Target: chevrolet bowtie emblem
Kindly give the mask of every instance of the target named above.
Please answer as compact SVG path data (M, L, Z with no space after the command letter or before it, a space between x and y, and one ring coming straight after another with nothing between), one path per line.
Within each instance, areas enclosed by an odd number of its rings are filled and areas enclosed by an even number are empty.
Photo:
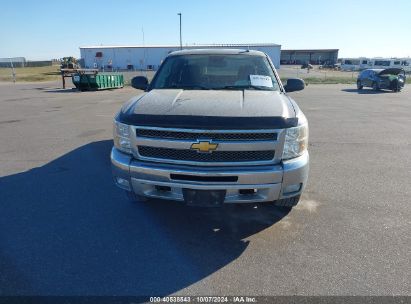
M211 141L199 141L197 142L192 144L191 147L192 150L197 150L197 152L211 152L216 150L218 146L218 144L211 143Z

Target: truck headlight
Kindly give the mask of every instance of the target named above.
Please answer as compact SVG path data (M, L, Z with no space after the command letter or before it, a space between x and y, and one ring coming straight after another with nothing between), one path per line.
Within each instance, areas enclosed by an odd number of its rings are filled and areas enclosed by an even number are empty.
M131 154L132 152L131 148L130 135L131 134L130 127L129 125L114 121L113 128L113 136L114 146L121 151L125 153Z
M300 156L307 150L308 142L308 124L305 123L296 127L286 129L285 141L282 159L284 160L294 158Z

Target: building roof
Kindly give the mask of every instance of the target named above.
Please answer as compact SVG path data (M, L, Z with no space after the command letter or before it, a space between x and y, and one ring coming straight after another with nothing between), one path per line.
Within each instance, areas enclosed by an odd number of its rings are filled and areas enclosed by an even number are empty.
M240 44L199 44L187 45L183 45L183 49L186 48L208 48L219 47L217 48L226 47L237 47L241 48L256 47L281 47L281 45L272 43L244 43ZM180 48L180 45L116 45L103 45L99 46L80 46L79 49L97 49L118 48Z
M24 62L26 61L25 57L14 57L10 58L0 58L0 62L5 63L3 62L7 62L9 63L10 61L15 62Z

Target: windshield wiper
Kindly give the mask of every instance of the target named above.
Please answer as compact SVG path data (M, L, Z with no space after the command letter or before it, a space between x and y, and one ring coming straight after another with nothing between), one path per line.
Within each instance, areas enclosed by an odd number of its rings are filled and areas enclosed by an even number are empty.
M268 87L264 87L252 85L227 85L222 87L212 88L217 90L220 89L243 89L241 90L247 89L264 90L274 90Z

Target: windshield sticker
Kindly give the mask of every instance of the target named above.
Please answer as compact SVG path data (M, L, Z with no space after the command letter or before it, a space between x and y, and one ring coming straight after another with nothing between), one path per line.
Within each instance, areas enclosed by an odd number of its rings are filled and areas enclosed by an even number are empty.
M269 87L273 87L273 85L272 80L270 76L258 75L250 75L250 77L251 85L256 86Z

